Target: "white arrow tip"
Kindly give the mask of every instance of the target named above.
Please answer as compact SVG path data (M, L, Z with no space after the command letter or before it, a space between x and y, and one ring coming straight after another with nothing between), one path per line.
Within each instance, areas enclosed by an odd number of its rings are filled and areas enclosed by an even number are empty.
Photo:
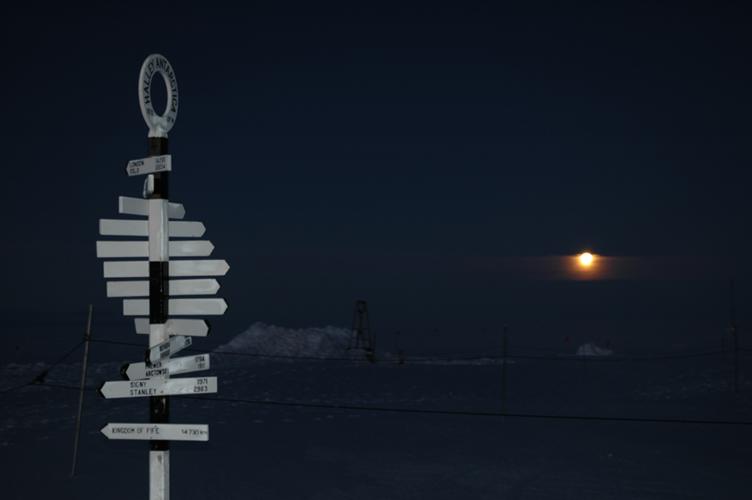
M183 219L185 216L186 212L184 206L181 204L177 203L173 204L174 209L174 213L172 214L172 218L179 219Z

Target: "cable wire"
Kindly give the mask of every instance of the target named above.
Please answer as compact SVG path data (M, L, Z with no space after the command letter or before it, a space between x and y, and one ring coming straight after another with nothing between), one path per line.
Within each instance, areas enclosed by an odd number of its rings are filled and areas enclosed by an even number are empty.
M701 352L679 353L670 353L641 356L605 356L563 355L553 356L514 354L487 356L489 355L458 357L435 357L431 356L419 357L405 357L405 363L410 362L418 364L438 362L500 361L505 359L567 361L586 361L609 362L640 361L675 359L686 359L716 355L724 352L719 349ZM256 353L223 350L213 349L210 353L223 355L267 359L313 361L331 361L370 364L395 364L397 360L378 360L370 361L366 359L339 357L325 357ZM95 342L144 348L144 345L130 342L101 339L91 339L91 342ZM206 352L202 349L187 348L185 352Z
M0 389L0 394L7 393L32 385L44 384L49 371L53 369L77 350L86 340L82 340L77 343L68 351L59 358L36 375L31 381L15 386L1 390Z
M276 401L272 400L253 400L238 398L217 397L201 398L193 396L186 396L187 399L208 400L214 400L228 402L236 402L261 405L343 410L381 412L461 416L498 417L503 417L531 419L571 420L592 421L627 422L692 424L709 425L729 425L752 426L752 421L711 420L695 419L670 418L634 417L618 417L594 415L558 415L527 413L434 409L402 408L375 406L349 405L317 403Z
M363 412L396 413L455 416L509 418L548 420L587 421L647 423L670 424L713 425L752 426L752 421L720 420L673 418L637 417L621 417L598 415L560 415L537 413L526 413L462 410L455 410L428 408L407 408L380 406L372 406L345 404L317 403L298 401L261 400L231 397L214 396L202 397L187 395L181 395L181 399L188 399L206 402L243 403L264 406L356 411ZM43 383L34 385L73 390L79 390L79 387L62 384ZM85 387L89 391L96 391L96 387Z

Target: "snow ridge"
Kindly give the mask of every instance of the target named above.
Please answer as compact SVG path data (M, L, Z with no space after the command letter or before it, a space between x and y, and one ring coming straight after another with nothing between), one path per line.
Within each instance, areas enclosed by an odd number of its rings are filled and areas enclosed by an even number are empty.
M215 352L219 353L223 351L248 353L273 356L285 356L326 358L346 356L346 352L351 333L349 329L332 326L305 328L298 329L281 327L260 322L255 322L248 329L234 337L231 341L218 347Z
M576 352L576 356L610 356L614 354L614 351L611 349L600 347L593 343L586 343L579 346Z

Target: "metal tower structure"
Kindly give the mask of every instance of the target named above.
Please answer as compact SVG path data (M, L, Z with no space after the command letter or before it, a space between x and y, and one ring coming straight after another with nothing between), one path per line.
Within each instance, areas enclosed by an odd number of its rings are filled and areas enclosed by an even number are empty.
M375 361L375 350L373 337L370 325L367 302L364 300L356 300L352 323L352 333L348 350L358 350L362 351L367 359L372 362Z

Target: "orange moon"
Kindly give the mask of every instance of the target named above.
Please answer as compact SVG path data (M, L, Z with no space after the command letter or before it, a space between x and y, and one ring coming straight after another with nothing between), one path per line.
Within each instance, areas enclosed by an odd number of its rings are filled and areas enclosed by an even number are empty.
M589 252L582 252L578 257L578 261L581 266L587 268L591 267L595 259L595 256Z

